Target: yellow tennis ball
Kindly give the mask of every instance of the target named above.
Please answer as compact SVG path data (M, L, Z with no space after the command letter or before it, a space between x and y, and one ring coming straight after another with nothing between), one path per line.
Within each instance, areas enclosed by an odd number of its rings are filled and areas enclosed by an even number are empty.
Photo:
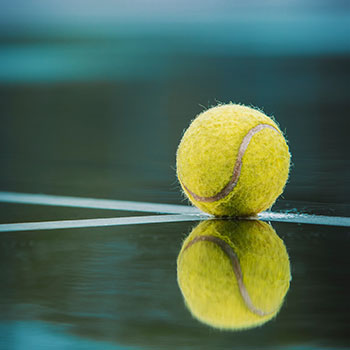
M290 155L287 144L282 133L274 121L258 110L241 105L233 104L216 106L203 112L194 120L184 134L177 151L177 175L183 190L193 204L205 212L219 216L244 216L253 215L270 207L282 192L288 178L290 159Z
M291 276L289 260L287 252L283 242L269 224L259 221L239 221L209 220L199 224L185 240L177 260L177 273L178 283L187 305L193 316L202 322L216 328L235 330L250 328L261 325L276 316L282 305L285 296L289 288Z

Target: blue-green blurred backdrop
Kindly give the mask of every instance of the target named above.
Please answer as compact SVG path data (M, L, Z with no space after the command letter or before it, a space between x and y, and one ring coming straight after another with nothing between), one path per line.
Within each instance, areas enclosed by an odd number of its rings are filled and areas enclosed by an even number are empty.
M4 190L90 196L175 203L182 200L174 172L176 148L183 130L198 113L217 102L238 102L262 108L268 115L274 115L289 140L294 165L284 197L288 202L279 201L279 206L322 212L332 210L342 215L345 210L338 205L348 203L350 166L347 143L349 124L350 22L349 3L345 1L157 1L35 1L2 1L0 15L0 52L1 164L0 187Z

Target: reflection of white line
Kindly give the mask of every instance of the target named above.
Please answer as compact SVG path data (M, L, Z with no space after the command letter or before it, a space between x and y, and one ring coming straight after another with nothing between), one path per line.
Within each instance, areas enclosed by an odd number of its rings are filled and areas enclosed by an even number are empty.
M166 215L162 215L135 217L107 218L75 220L52 221L5 224L0 224L0 232L26 231L41 230L66 229L71 228L101 227L125 225L140 224L163 223L193 221L199 221L208 219L212 219L214 218L204 213L202 214ZM265 213L260 213L258 218L265 221L270 221L312 224L350 227L350 218L322 216L300 215L295 214ZM257 218L250 218L251 221Z
M199 214L195 215L159 215L153 216L133 217L111 218L90 219L78 220L50 221L7 224L0 224L0 232L26 231L41 230L66 229L71 228L78 228L97 227L112 226L136 224L164 223L171 222L175 222L194 221L201 220L207 217Z
M76 207L83 208L104 209L147 212L170 214L186 214L201 213L198 209L189 206L153 203L141 202L137 202L118 200L99 199L62 196L39 194L32 194L8 192L0 192L0 202L43 205L57 206Z

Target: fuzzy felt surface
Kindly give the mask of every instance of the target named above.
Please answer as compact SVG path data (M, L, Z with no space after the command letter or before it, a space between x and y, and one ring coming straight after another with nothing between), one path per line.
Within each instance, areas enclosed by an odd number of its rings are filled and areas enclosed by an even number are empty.
M200 114L191 124L184 134L177 151L177 175L183 190L193 204L208 213L219 216L243 216L255 214L270 207L282 192L288 178L290 159L289 149L283 135L274 121L256 109L236 104L229 104L214 107ZM232 186L228 189L230 182Z
M219 329L242 329L254 327L262 324L276 316L282 305L285 296L289 288L291 277L289 259L284 243L269 224L259 221L235 221L209 220L198 225L185 240L177 260L177 269L178 283L184 297L186 304L193 316L202 322ZM215 239L220 239L229 245L237 258L241 272L242 282L253 306L247 304L247 299L242 293L231 259L220 244L215 243ZM201 237L214 237L213 241L197 239ZM256 309L262 312L257 313Z

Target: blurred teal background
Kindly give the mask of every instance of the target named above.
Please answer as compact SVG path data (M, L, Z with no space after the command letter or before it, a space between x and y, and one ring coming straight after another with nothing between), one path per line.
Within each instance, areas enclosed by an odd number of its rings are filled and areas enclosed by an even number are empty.
M3 0L0 5L0 190L167 203L185 203L175 176L175 154L182 132L196 115L209 106L231 101L259 107L276 118L289 141L293 165L285 192L272 210L278 210L342 216L349 216L350 174L349 144L350 2L341 0L243 1L185 1L61 0ZM291 257L293 281L286 303L277 320L259 329L237 334L215 332L193 321L184 306L176 282L176 256L183 238L190 230L189 223L84 231L57 231L53 233L8 234L1 237L0 348L11 349L63 349L117 348L121 349L212 348L275 348L292 349L349 348L349 229L342 228L277 224L277 232L284 238ZM0 204L0 223L126 215L113 212Z
M5 190L179 203L182 199L174 172L176 148L183 131L198 113L217 102L238 102L262 108L268 115L274 115L289 140L294 165L284 197L288 202L279 201L279 206L344 215L344 205L348 205L350 164L347 145L350 102L349 96L350 14L348 1L256 1L216 2L106 1L17 1L3 1L0 13L0 46L1 170L0 187Z

